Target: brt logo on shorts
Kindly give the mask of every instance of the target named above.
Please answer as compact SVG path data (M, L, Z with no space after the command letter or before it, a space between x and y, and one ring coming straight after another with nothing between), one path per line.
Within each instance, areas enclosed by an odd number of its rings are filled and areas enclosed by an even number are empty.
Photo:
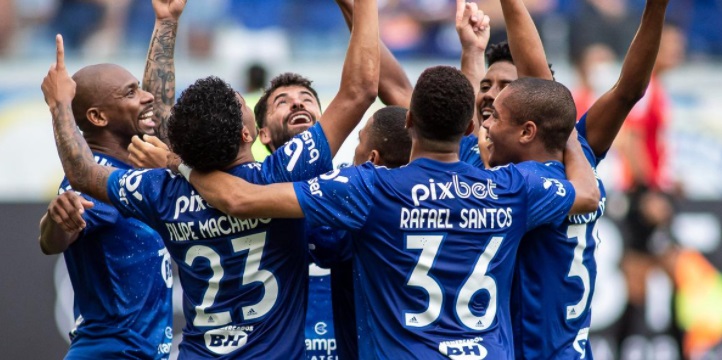
M210 330L204 334L205 343L207 348L214 353L222 355L228 354L244 346L247 342L248 335L242 327L232 326L228 326L223 328Z
M453 360L480 360L485 359L489 352L480 343L483 338L478 337L476 338L441 342L439 345L439 352Z

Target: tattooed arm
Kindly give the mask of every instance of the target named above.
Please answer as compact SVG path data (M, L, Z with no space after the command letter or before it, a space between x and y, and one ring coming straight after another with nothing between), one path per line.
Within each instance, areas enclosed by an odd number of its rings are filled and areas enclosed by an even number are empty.
M63 40L61 36L56 35L57 56L56 63L52 65L41 86L44 96L52 114L54 135L59 156L67 178L74 189L104 202L109 202L106 185L110 173L115 169L97 164L87 143L77 128L71 105L72 100L75 95L76 85L65 69Z
M154 119L157 125L156 135L167 144L167 132L166 123L175 100L175 80L174 51L179 18L186 4L186 0L153 0L152 2L156 17L153 33L150 43L142 84L143 89L153 94L155 99L154 106Z

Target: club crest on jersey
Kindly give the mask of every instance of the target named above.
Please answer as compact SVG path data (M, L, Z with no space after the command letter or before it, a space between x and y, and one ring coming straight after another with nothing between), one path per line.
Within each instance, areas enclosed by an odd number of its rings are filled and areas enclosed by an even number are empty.
M417 184L412 187L411 192L412 199L415 206L419 206L421 201L430 200L434 201L439 200L459 198L465 199L473 196L478 199L483 199L488 197L492 199L498 199L498 196L494 193L494 189L498 186L490 179L487 180L486 184L479 182L472 183L470 184L459 180L458 175L453 175L451 182L439 182L429 178L428 184Z
M485 347L481 345L482 337L477 337L473 339L468 339L449 341L439 343L439 352L451 359L456 360L479 360L487 358L488 352Z
M214 329L207 331L204 335L205 343L207 349L216 354L223 355L228 354L244 346L247 342L248 335L245 330L249 330L249 327L227 326L222 328Z
M546 178L542 177L544 190L545 189L550 189L553 185L556 186L556 194L563 197L566 195L566 190L563 185L559 180L550 178Z

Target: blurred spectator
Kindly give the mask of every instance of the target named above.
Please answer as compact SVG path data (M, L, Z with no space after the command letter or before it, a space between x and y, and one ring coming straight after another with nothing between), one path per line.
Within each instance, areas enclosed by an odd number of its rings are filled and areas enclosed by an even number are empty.
M268 73L265 67L259 63L254 63L247 67L244 76L244 88L243 95L249 108L254 109L263 92L268 80ZM263 161L270 153L266 146L261 142L259 136L252 145L252 151L255 161Z
M16 23L17 17L13 0L0 0L0 56L6 55L9 51L14 34L16 30Z
M52 23L51 28L54 32L63 34L68 48L72 51L81 49L85 52L103 56L115 53L123 43L125 27L127 18L127 13L131 4L131 0L61 0L57 13Z
M613 86L613 82L616 78L616 71L612 69L616 61L616 57L612 49L606 45L598 43L588 45L585 49L579 52L576 57L572 59L572 64L577 74L578 83L573 89L572 93L577 110L578 117L583 116L596 100L605 92Z
M630 13L626 0L584 0L578 4L576 14L570 17L569 43L570 59L574 60L583 58L583 54L592 44L600 44L609 47L614 53L617 58L626 53L627 48L635 33L638 23L638 17Z
M660 78L667 71L677 66L684 60L685 38L679 28L668 24L663 31L659 51L649 86L645 95L636 105L625 122L616 145L622 156L626 177L623 188L628 198L629 207L624 220L625 254L622 260L622 267L628 284L629 302L622 323L620 339L636 336L651 337L663 334L673 337L677 344L681 344L681 333L676 322L670 322L669 326L654 328L644 319L651 306L661 307L674 314L677 310L671 300L665 303L660 293L659 283L652 280L664 281L652 275L661 272L659 263L674 253L674 241L671 228L674 211L673 198L681 193L667 172L666 132L670 107L667 92Z

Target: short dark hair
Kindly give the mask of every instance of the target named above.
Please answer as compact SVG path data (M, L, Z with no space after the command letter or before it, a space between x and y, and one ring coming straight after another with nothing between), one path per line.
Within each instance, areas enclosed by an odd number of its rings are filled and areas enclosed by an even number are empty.
M390 168L394 168L408 164L411 150L411 139L405 126L407 109L399 106L388 106L379 110L373 114L373 119L368 136L370 141L371 148L377 150L379 154L383 159L386 166Z
M183 91L176 103L172 108L168 123L168 135L172 151L179 155L184 163L193 168L203 171L221 169L229 164L237 157L242 139L241 131L243 127L241 106L234 89L226 82L216 76L209 76L198 80Z
M300 75L301 74L287 72L279 75L272 79L269 88L264 91L254 108L254 112L258 128L263 128L265 125L266 116L269 96L277 89L281 87L292 86L301 86L307 88L312 93L319 105L319 110L321 106L320 100L316 91L311 85L312 81Z
M519 124L531 120L536 124L538 133L547 151L564 150L567 141L576 123L576 107L571 92L563 85L555 81L535 78L521 78L509 84L505 90L509 93L505 101L505 106L510 113L512 122Z
M494 44L489 45L485 51L485 55L487 62L487 67L489 67L493 64L500 61L507 61L514 65L514 62L509 45L507 41L501 41L501 42ZM548 64L550 70L553 77L555 73L552 68L552 64Z
M455 141L461 138L468 127L474 113L475 93L467 78L458 69L448 66L436 66L425 69L419 77L412 93L410 112L419 135L426 139L440 141Z

